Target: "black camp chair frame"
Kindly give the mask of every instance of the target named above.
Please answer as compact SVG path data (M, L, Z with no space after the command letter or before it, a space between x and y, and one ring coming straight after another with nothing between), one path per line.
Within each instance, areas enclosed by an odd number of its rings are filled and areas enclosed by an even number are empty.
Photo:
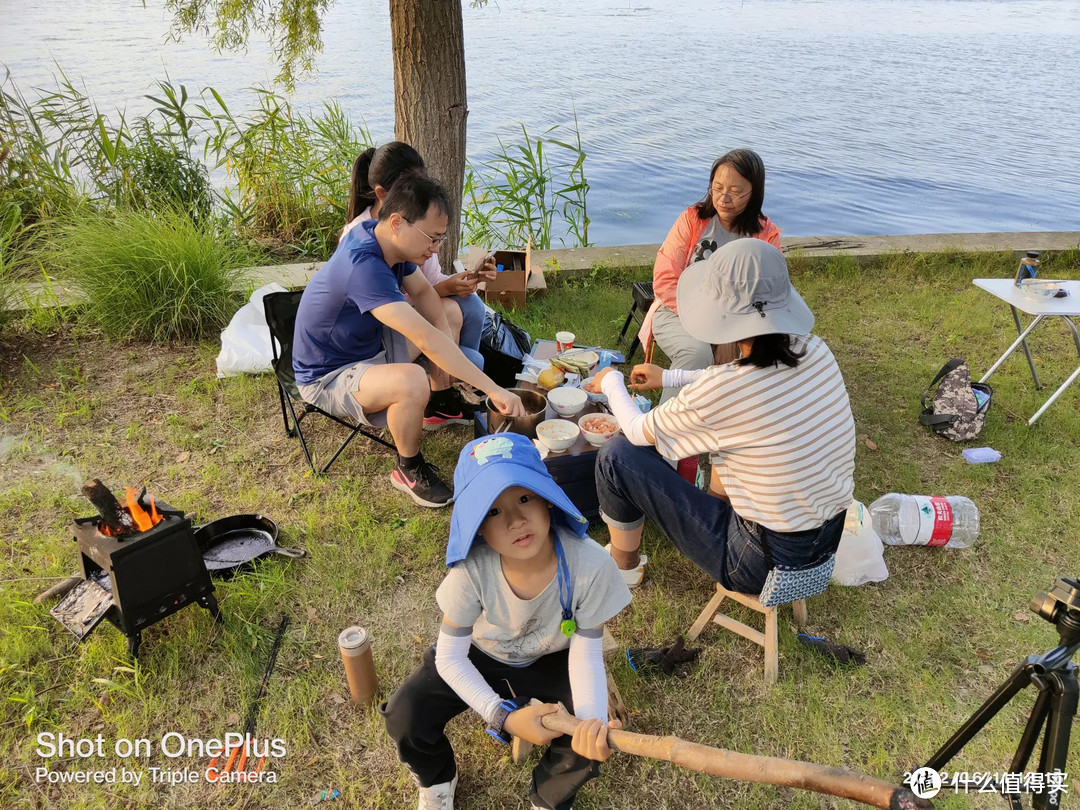
M287 436L299 438L306 459L314 475L325 474L358 434L397 452L393 444L365 430L364 426L341 418L303 400L296 386L292 363L293 332L297 310L302 291L269 293L264 298L264 309L271 336L272 354L272 363L277 383L284 426ZM316 462L301 428L301 423L310 413L317 413L349 430L349 434L321 470L316 468ZM300 404L301 409L298 415L294 402Z

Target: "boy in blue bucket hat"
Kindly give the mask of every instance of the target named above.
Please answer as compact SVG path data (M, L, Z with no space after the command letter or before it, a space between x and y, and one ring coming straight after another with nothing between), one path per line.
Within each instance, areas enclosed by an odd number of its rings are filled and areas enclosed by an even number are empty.
M437 644L425 653L422 664L380 708L403 763L410 768L420 787L418 809L451 810L457 781L454 753L443 729L449 720L470 707L484 720L488 734L506 744L514 735L537 745L551 744L533 772L530 799L534 808L569 810L580 787L598 774L599 764L611 754L606 740L607 690L602 650L603 625L631 602L631 595L611 557L586 534L588 523L552 478L530 440L513 432L471 441L462 449L454 475L454 504L446 561L450 570L435 595L444 615ZM542 726L541 717L557 710L559 701L584 722L570 739Z

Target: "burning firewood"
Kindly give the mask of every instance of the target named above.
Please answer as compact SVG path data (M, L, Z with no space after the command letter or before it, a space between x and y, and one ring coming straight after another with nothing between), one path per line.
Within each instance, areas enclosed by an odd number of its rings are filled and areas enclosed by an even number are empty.
M102 519L103 524L111 535L117 536L136 531L135 523L130 514L121 505L109 488L104 485L100 479L93 479L83 484L82 493L95 507Z

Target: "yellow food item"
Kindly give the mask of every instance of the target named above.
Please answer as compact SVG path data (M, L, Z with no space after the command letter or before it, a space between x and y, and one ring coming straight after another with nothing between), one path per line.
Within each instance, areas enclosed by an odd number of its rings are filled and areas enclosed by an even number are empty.
M551 365L540 372L537 379L540 386L549 390L561 385L565 380L565 375L563 371Z

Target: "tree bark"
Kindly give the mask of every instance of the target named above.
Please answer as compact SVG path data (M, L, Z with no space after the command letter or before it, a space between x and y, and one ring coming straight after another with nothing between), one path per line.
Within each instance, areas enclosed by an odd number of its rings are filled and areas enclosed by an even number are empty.
M449 194L453 209L449 214L447 239L439 255L444 271L448 271L457 253L460 236L461 208L465 167L467 107L463 31L462 0L389 0L395 91L395 138L413 145L424 158L429 174L443 184Z

